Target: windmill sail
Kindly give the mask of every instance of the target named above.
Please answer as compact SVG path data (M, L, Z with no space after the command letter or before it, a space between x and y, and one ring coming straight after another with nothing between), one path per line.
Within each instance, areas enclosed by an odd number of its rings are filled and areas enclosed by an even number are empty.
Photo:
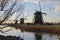
M39 0L39 6L41 12L41 2Z
M39 0L39 5L40 11L36 11L34 14L35 16L34 20L35 18L34 23L35 24L43 24L43 18L42 14L46 14L44 13L43 13L41 9L41 4Z

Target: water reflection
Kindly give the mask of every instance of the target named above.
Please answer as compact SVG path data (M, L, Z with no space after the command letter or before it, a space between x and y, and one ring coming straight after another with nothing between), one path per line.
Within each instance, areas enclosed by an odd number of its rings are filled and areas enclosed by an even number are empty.
M53 34L49 35L51 34L43 34L42 36L42 40L58 40L58 36Z
M8 26L7 28L7 25L0 25L0 31L1 29L0 34L0 35L9 36L14 36L22 38L20 39L29 40L36 40L36 38L35 33L31 32L21 32L21 30L20 29L16 29L13 27ZM59 40L60 36L52 34L53 35L48 34L44 34L46 33L42 34L42 40ZM1 31L2 31L2 32L1 33ZM2 33L3 32L5 33Z
M4 35L4 36L16 36L16 37L20 37L21 39L24 39L24 40L35 40L35 34L33 32L21 32L21 30L20 29L16 29L14 27L10 27L10 26L6 27L7 25L0 25L0 30L2 30L0 31L0 35ZM4 32L3 34L2 32ZM2 29L1 28L2 28ZM2 31L2 32L1 32Z
M35 33L31 32L24 32L24 40L36 40L35 35Z

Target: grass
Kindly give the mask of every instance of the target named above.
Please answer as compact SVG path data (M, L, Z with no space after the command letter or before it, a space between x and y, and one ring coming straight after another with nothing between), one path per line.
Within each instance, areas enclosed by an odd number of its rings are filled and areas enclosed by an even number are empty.
M39 33L44 32L45 33L56 34L60 34L60 25L15 25L14 24L15 28L20 29L23 31L32 32Z

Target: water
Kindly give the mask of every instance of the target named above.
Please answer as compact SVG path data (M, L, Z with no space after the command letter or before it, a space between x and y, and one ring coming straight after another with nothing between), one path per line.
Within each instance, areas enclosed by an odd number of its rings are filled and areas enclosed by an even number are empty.
M24 40L35 40L35 33L32 32L21 32L21 30L20 29L16 29L12 27L6 27L7 25L0 25L0 28L3 28L3 29L0 29L1 31L0 31L0 35L9 36L11 35L12 36L20 37L21 39L24 39ZM4 33L1 33L4 32ZM3 31L1 32L1 31ZM6 28L5 27L6 27Z
M2 30L0 31L0 35L8 36L11 35L11 36L21 37L21 39L24 39L24 40L36 40L35 33L32 32L21 32L21 30L20 29L16 29L12 27L6 27L7 25L0 25L0 28L3 28L3 29L0 29L0 30ZM42 34L42 40L59 40L60 36L52 34L51 36L50 34ZM3 27L6 27L6 28L3 28ZM4 32L3 34L2 32ZM3 31L1 32L1 31Z
M58 35L51 34L53 35L47 34L42 34L42 40L59 40L58 36L59 37Z

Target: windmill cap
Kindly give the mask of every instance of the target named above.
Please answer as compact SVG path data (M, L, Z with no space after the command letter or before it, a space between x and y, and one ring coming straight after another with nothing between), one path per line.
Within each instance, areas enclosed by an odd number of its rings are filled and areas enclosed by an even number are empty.
M34 15L42 13L41 11L36 11L34 14Z

